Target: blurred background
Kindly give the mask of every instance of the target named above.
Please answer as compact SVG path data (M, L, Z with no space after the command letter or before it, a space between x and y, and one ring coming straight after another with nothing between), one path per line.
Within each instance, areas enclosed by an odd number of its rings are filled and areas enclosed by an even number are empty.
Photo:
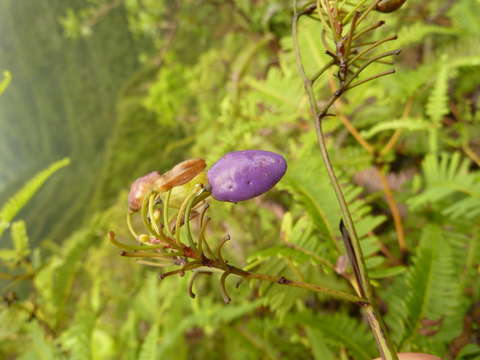
M199 279L197 300L187 296L187 278L173 278L160 284L155 270L120 257L105 235L112 229L122 241L130 241L125 223L126 195L132 181L152 170L163 172L184 159L201 156L210 165L228 151L253 148L277 151L286 157L290 167L285 179L270 193L241 205L213 203L209 236L215 242L229 232L233 239L226 252L232 263L270 273L349 290L336 265L343 252L336 235L340 213L316 149L316 138L292 50L290 1L244 0L0 0L0 107L0 257L1 261L0 358L11 359L342 359L368 360L376 356L375 344L356 308L321 296L258 283L244 284L237 290L231 280L233 303L225 307L218 289L218 279ZM371 23L384 19L387 25L372 33L370 42L398 33L398 41L382 45L380 52L400 48L403 54L394 59L396 74L378 79L350 92L332 110L338 115L324 121L330 150L358 222L370 268L393 339L402 350L431 352L447 359L480 359L479 303L480 219L480 118L478 110L480 91L480 0L409 0L397 11L386 14L371 12ZM300 42L309 75L328 62L320 22L308 18L301 23ZM336 78L333 71L319 80L314 89L321 105L334 90ZM389 69L390 64L375 64L365 77ZM348 9L361 1L338 1Z

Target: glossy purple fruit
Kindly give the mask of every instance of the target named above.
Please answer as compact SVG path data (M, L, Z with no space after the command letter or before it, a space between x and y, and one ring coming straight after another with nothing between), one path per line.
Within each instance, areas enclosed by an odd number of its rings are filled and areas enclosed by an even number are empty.
M287 167L285 159L280 155L272 152L260 150L245 150L226 154L211 167L207 174L209 183L212 189L212 194L214 198L220 201L236 202L250 199L259 195L271 189L282 177L286 171Z

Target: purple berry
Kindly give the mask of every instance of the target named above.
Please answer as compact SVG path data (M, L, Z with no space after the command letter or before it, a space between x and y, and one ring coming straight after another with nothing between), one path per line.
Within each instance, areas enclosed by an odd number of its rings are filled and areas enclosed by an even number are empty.
M280 155L272 152L260 150L245 150L226 154L211 167L207 174L213 197L220 201L236 202L250 199L264 193L273 187L282 177L286 171L287 167L285 159Z

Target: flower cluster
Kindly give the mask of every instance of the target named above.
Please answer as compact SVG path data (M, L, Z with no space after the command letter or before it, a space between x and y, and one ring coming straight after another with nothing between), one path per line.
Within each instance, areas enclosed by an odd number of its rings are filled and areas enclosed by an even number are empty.
M194 296L192 288L194 279L199 275L219 270L223 273L220 280L222 293L226 303L230 299L225 290L225 279L230 274L246 277L249 273L230 265L223 259L222 250L225 243L230 239L228 235L218 242L216 248L210 246L205 236L206 228L210 219L206 214L209 207L208 199L210 195L218 201L236 202L250 199L269 190L282 178L287 168L285 159L279 154L261 150L246 150L227 154L219 160L206 173L206 162L202 159L193 159L182 162L163 174L153 171L139 178L132 183L128 198L128 206L127 225L137 244L131 245L118 241L113 232L108 233L110 240L117 246L123 249L121 256L136 258L138 263L159 267L174 267L172 271L162 272L161 278L177 274L183 275L188 270L194 271L189 288L190 296ZM134 220L135 216L141 218L146 232L137 233ZM192 224L196 220L196 237L192 231Z

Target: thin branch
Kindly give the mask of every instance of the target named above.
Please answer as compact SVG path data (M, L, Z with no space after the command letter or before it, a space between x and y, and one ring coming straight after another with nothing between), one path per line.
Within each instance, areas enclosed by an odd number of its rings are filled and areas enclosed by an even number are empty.
M391 69L391 70L386 71L372 76L360 81L354 83L348 86L349 87L345 90L349 90L356 87L361 85L369 81L376 79L395 73L395 69Z
M337 115L350 133L355 139L369 154L373 154L375 150L373 146L365 139L363 137L360 133L351 122L348 118L342 111L343 103L339 100L335 105L335 109L337 109ZM333 81L334 80L330 79L329 84L332 91L334 91L334 86Z
M318 71L312 76L311 81L313 83L317 81L319 77L335 63L335 60L332 59L331 61L326 64Z
M248 279L254 279L292 287L300 288L329 295L335 298L351 302L355 302L361 304L369 302L365 299L357 296L353 294L337 290L324 287L319 285L303 282L289 280L282 276L276 276L254 273L243 270L230 265L226 265L217 264L213 264L214 267L224 269L230 273Z
M384 147L380 152L380 157L384 157L393 149L396 144L402 133L402 129L397 129ZM405 107L402 116L403 119L409 116L412 106L413 102L413 98L411 96L407 101L405 105Z
M386 42L395 40L398 38L397 35L394 35L389 37L375 42L371 45L365 49L359 52L358 54L348 61L348 64L351 64L369 52L373 50L382 44Z
M361 37L367 33L380 27L384 25L385 23L385 21L380 21L375 24L370 26L360 31L356 34L354 36L352 40L355 40Z
M349 80L345 85L345 88L349 88L348 87L353 81L356 78L370 65L375 62L386 57L399 55L400 54L400 50L393 50L381 54L374 57L369 60L361 66L359 68Z
M468 144L467 144L463 146L463 149L466 154L476 165L480 167L480 156L475 153L473 149L472 150Z
M396 232L399 245L402 254L408 253L408 249L405 238L405 234L400 213L397 203L395 200L392 190L383 169L377 167L377 172L380 179L385 197L394 221L395 230Z

